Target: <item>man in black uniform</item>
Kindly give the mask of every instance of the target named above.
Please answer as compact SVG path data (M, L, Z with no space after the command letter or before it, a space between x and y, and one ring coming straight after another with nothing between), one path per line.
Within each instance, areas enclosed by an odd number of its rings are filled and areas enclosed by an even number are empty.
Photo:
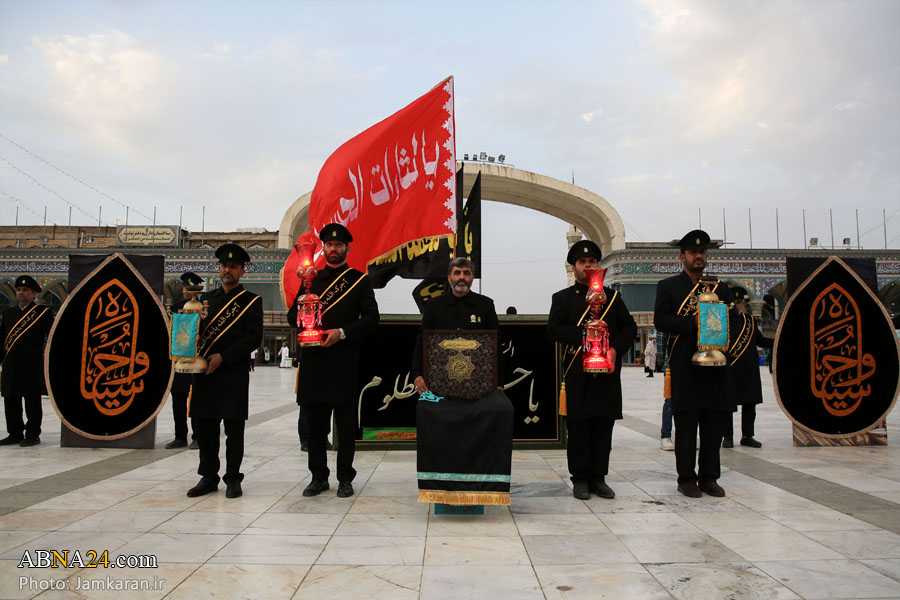
M716 482L720 475L719 448L722 442L726 419L730 418L733 407L728 389L727 367L699 366L692 364L691 359L698 346L697 299L701 287L698 282L706 267L710 238L704 231L694 230L685 235L679 242L682 274L659 281L657 288L654 316L655 328L669 334L668 343L669 367L671 371L671 391L672 411L676 429L675 446L678 492L690 497L701 497L701 491L713 496L724 496L724 491ZM730 305L732 293L726 284L716 284L714 290L720 301ZM700 434L700 459L696 458L698 425ZM699 469L695 473L695 461Z
M732 291L735 311L730 318L732 336L729 351L729 365L730 383L735 404L741 405L741 445L759 449L763 445L753 437L756 412L756 405L763 402L757 347L772 348L774 340L766 337L759 331L756 320L750 313L747 306L748 297L743 289L735 287ZM728 417L722 447L729 448L733 447L733 417Z
M637 329L635 322L621 297L612 288L604 287L607 302L600 310L600 318L608 324L610 354L616 368L609 374L584 374L582 363L582 346L585 323L592 318L585 297L588 287L587 268L598 268L602 255L600 248L592 241L584 240L572 245L566 259L573 267L576 281L573 285L553 294L548 321L548 332L550 339L564 345L564 376L567 400L566 421L568 434L567 447L568 466L573 484L573 493L576 498L589 500L591 492L603 498L615 498L615 492L604 482L608 471L614 421L622 418L621 356L634 342Z
M188 446L187 437L188 432L187 415L188 398L190 391L192 378L191 374L175 372L170 392L172 399L172 404L175 433L175 438L165 445L165 449L174 449ZM203 279L191 272L186 272L180 276L183 286L201 286ZM172 305L172 314L176 313L183 308L188 299L183 295ZM191 449L198 448L195 435L192 435Z
M457 257L450 262L448 268L448 281L450 285L450 291L425 303L420 326L418 331L412 360L411 371L417 391L421 394L429 389L423 376L424 370L423 343L425 330L442 329L499 330L499 322L493 302L490 298L471 291L474 275L473 263L464 257ZM503 373L502 368L498 367L498 372Z
M202 477L199 483L187 492L187 496L194 497L216 491L219 479L219 423L223 420L226 439L226 470L223 478L226 484L226 497L235 498L242 495L240 466L243 458L245 421L248 417L249 391L249 372L246 365L247 355L261 343L263 328L263 309L260 297L246 290L238 283L245 271L243 266L251 260L246 251L236 244L228 243L219 247L214 255L219 259L219 274L223 286L203 295L208 302L208 315L201 322L197 353L208 360L207 373L193 375L189 411L193 431L199 446L199 473Z
M15 285L17 304L3 312L2 330L0 330L0 359L3 371L0 380L0 390L3 395L8 436L0 441L0 445L34 446L40 443L42 416L41 396L46 393L43 364L43 350L53 322L53 316L49 307L36 305L34 301L41 288L31 276L23 275L16 279ZM23 397L27 424L22 421L22 403Z
M308 467L311 473L311 481L303 491L303 496L315 496L328 489L327 438L333 411L335 420L338 446L337 459L338 497L351 497L354 493L352 482L356 474L353 464L358 423L357 415L359 346L362 339L376 329L380 317L373 288L367 275L345 264L353 237L343 225L333 223L323 227L319 233L327 265L318 272L310 288L310 293L319 295L322 314L322 328L326 336L322 346L302 347L299 362L297 403L301 405L300 420L305 413L308 430ZM297 302L303 293L302 287L288 313L288 322L295 327L297 322Z

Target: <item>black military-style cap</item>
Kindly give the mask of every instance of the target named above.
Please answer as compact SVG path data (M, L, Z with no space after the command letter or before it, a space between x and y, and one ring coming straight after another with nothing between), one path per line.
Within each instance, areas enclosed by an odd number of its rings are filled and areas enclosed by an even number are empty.
M28 287L36 293L41 293L41 288L35 279L27 275L21 275L16 279L14 287L16 288L21 287Z
M567 256L567 262L574 266L576 263L578 258L584 256L592 256L599 261L602 257L602 252L599 246L591 240L582 240L575 243L570 249Z
M199 285L203 282L202 278L192 272L186 272L179 277L183 284L188 285L195 286Z
M249 254L239 245L232 243L226 243L217 248L215 255L219 260L219 262L229 262L243 265L251 261Z
M697 229L689 232L678 242L678 246L683 253L686 250L699 250L708 249L710 242L710 236L705 231Z
M331 223L323 227L318 236L323 243L330 241L338 241L348 244L353 241L352 236L347 228L338 223Z
M735 286L731 288L732 295L735 301L745 302L745 303L749 301L749 296L744 288Z

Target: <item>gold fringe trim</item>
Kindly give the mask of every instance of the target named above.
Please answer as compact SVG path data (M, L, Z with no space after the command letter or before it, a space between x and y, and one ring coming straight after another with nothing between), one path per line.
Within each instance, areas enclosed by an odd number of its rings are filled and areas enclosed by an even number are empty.
M664 381L664 391L663 393L664 399L671 399L671 372L670 368L666 368L665 372Z
M566 385L564 380L561 384L559 395L559 415L566 416L567 414L567 402Z
M420 489L418 493L418 502L427 503L438 503L459 506L482 505L489 505L510 506L510 496L508 492L467 492L436 490L422 490Z

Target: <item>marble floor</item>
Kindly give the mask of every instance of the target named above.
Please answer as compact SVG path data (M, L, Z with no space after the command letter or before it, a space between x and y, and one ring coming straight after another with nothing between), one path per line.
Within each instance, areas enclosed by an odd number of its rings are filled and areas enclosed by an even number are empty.
M889 424L890 447L793 448L790 424L777 405L768 373L763 371L765 398L757 419L757 436L764 448L722 450L724 498L687 499L676 492L673 453L660 451L658 436L662 377L646 378L639 368L624 369L625 419L616 425L609 482L618 495L614 500L572 498L564 450L514 452L512 506L487 508L484 515L435 515L416 501L415 452L358 451L354 498L338 499L333 490L311 499L300 494L309 479L296 437L296 408L292 399L294 370L269 367L252 372L251 414L246 433L244 497L226 500L224 490L201 498L186 498L185 491L197 481L197 451L161 449L171 437L172 419L168 404L158 419L157 450L59 448L60 422L45 397L42 445L30 448L0 447L0 598L332 599L457 598L721 599L726 598L900 598L900 429ZM87 562L93 553L157 560L157 568L20 567L26 554L36 561L40 550L79 551Z

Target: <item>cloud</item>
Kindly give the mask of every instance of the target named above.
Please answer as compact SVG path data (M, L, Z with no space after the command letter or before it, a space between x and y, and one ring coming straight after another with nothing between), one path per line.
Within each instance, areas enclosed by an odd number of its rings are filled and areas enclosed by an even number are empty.
M0 56L0 65L4 65L8 64L9 60L9 56L5 54L1 55Z
M132 145L122 134L123 125L152 122L160 118L172 83L173 69L161 56L143 48L134 38L122 32L112 31L83 36L65 35L52 39L45 39L37 35L33 36L32 43L45 59L53 87L52 103L64 109L70 119L94 133L97 138L120 149Z
M236 49L236 44L230 43L214 43L211 49L199 55L201 59L214 60L230 60L233 56L232 51Z

